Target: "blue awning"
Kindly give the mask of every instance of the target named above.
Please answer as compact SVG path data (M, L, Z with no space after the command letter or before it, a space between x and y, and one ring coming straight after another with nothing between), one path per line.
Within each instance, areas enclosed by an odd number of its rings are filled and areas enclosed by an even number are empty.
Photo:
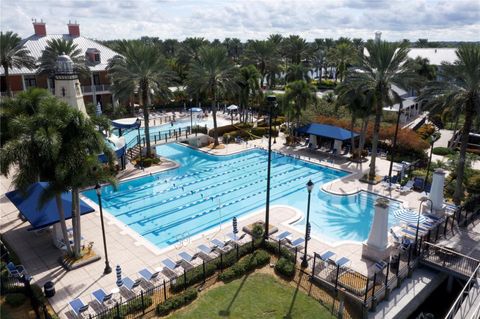
M115 149L115 154L118 160L119 159L124 155L125 155L126 151L126 150L126 145L122 147L116 150ZM98 156L99 161L103 163L107 163L108 161L108 160L107 156L103 153Z
M352 132L343 128L325 124L311 123L295 130L299 133L306 134L310 134L314 135L333 139L342 141L350 139ZM354 137L358 136L357 132L353 134Z
M41 229L59 222L59 214L58 212L55 198L50 199L42 206L40 206L40 198L48 186L48 182L39 182L31 185L28 189L25 196L18 190L12 191L5 194L9 199L17 208L24 217L29 221L32 226L29 230ZM66 220L67 219L71 219L72 201L71 192L66 192L61 195ZM81 200L80 203L80 210L82 215L90 213L94 211L94 209Z
M112 126L118 129L135 129L139 128L141 124L141 120L137 118L126 118L122 119L112 120Z

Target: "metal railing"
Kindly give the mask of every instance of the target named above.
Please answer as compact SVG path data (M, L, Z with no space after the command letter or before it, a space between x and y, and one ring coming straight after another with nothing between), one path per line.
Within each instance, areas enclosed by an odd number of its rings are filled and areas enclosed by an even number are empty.
M99 84L101 85L96 85L94 86L95 90L96 93L105 92L110 92L111 86L112 85L103 84ZM87 86L82 86L82 92L85 93L93 93L93 87L90 85L85 85Z
M471 309L471 307L476 305L474 303L479 296L480 292L480 287L478 287L478 277L480 273L480 264L478 264L454 303L445 317L445 319L452 319L459 314L461 318L470 319L466 317ZM476 310L473 311L471 318L477 318L480 310L480 302L477 306ZM468 307L464 307L464 302L468 302ZM474 286L477 286L476 289L473 289L473 293L471 293ZM464 313L465 310L468 313Z

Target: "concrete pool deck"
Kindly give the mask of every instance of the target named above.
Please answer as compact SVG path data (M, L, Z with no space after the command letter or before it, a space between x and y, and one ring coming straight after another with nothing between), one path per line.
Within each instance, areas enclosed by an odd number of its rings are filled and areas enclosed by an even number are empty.
M102 287L107 293L115 287L115 272L103 276L104 256L98 208L95 203L89 202L97 211L82 217L82 234L86 242L94 242L94 249L102 258L102 260L68 272L61 267L57 261L62 252L53 246L50 232L35 233L27 231L29 224L18 219L18 211L3 193L12 190L10 177L0 176L0 189L3 195L0 198L1 217L0 230L8 242L12 244L26 269L33 277L35 282L41 286L49 280L55 283L56 295L49 299L54 310L62 316L69 309L68 302L79 297L85 302L92 300L91 292ZM118 263L122 268L122 275L138 278L138 271L144 268L155 269L162 266L161 260L168 258L178 260L178 253L183 250L194 253L197 246L202 243L207 243L214 237L222 239L227 233L231 232L231 223L227 223L208 232L187 239L167 249L159 250L131 230L126 228L116 219L105 212L107 241L110 264L113 269ZM282 138L279 138L273 148L288 154L301 155L303 159L333 167L351 171L355 174L327 185L327 191L346 195L363 189L406 201L406 206L417 209L419 195L416 191L401 197L397 191L385 192L381 185L372 186L358 182L358 177L368 169L368 163L353 164L341 159L333 159L333 163L324 161L327 156L309 153L306 149L285 147ZM333 251L339 256L347 257L352 261L351 268L366 275L372 268L373 262L361 259L361 243L346 243L334 246L314 238L309 243L309 253L320 253L327 249ZM284 206L272 206L270 222L279 228L279 231L288 230L296 237L304 237L303 232L286 224L286 221L298 218L298 211ZM124 174L130 178L139 175L153 173L157 170L172 169L172 165L170 166L149 168L144 171L134 169L130 166ZM264 218L264 211L260 210L239 219L239 229L248 224ZM214 154L225 155L246 149L247 145L231 144L224 149L209 151ZM377 159L378 174L387 175L389 162L383 159ZM266 139L247 143L252 146L266 147Z

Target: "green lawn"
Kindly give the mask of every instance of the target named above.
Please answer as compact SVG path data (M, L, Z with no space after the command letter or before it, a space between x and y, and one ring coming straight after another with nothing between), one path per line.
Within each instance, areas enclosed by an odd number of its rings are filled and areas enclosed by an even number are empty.
M234 281L226 285L215 288L202 295L190 305L174 314L169 318L182 319L196 319L233 318L237 319L268 318L300 318L311 319L334 318L320 303L309 297L303 292L292 287L279 282L273 276L264 274L254 274Z

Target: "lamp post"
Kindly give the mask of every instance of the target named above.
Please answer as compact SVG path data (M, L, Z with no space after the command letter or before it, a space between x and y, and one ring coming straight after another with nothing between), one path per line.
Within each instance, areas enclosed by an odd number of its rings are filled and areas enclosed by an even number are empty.
M95 189L98 199L100 213L101 223L102 233L103 237L103 241L105 256L105 265L104 274L110 274L112 270L109 264L108 258L108 254L107 249L105 232L103 214L102 204L101 197L101 186L97 183L95 187Z
M400 119L402 111L403 105L404 104L400 101L398 114L397 117L396 125L393 142L391 152L391 158L390 162L388 178L389 178L389 189L391 189L391 184L393 164L396 147L398 132Z
M314 185L314 184L310 179L307 184L306 183L308 193L307 212L306 222L305 239L305 247L303 259L301 265L301 267L305 268L308 267L307 254L307 250L308 242L310 239L310 233L311 227L309 222L310 206L311 193L313 189Z
M431 164L432 157L434 144L435 143L435 139L434 139L433 135L429 138L431 138L431 144L429 160L428 162L426 175L425 180L425 182L423 184L423 191L425 191L427 180L428 182L429 172Z
M416 229L415 240L415 252L417 251L417 247L418 243L417 244L418 239L419 227L420 227L419 222L420 224L420 219L422 204L427 201L430 201L430 213L432 213L433 204L432 200L427 197L422 197L420 200L420 204L418 214Z
M276 96L272 95L266 97L269 104L269 128L268 149L267 172L267 180L266 201L265 224L265 230L264 239L267 240L269 235L269 212L270 190L270 186L271 164L271 147L272 125L272 118L273 108L276 107Z

